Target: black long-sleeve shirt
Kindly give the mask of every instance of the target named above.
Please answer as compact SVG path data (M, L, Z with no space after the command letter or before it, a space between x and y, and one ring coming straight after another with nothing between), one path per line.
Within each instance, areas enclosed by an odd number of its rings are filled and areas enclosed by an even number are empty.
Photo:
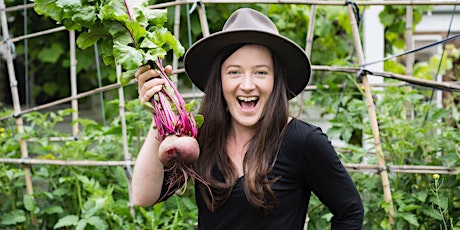
M328 138L319 128L294 118L288 125L279 154L269 178L281 177L271 186L277 198L277 206L270 214L266 215L250 204L245 196L241 178L234 187L228 200L221 206L217 207L214 213L208 210L202 198L200 191L196 188L196 199L199 211L198 224L199 229L204 230L210 229L214 230L221 229L282 229L299 230L303 229L308 208L311 192L315 194L323 204L325 204L333 215L331 222L332 229L361 229L364 211L360 195L346 170L342 164ZM218 178L222 178L222 175L214 175Z

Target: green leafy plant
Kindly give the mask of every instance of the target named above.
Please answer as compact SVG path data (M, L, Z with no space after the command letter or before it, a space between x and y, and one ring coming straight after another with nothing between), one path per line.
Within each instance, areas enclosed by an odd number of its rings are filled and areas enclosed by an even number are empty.
M450 217L448 207L448 197L447 197L441 192L441 188L443 184L443 180L439 174L434 174L433 176L434 182L432 187L431 190L436 199L433 203L433 209L442 221L441 229L446 229L444 230L450 229L454 230L454 221L452 217Z
M168 51L172 49L177 56L183 56L184 49L178 40L163 26L167 20L167 10L153 9L148 8L148 0L135 1L123 0L112 1L108 0L93 1L67 0L35 0L34 9L38 14L48 16L58 23L62 23L68 30L77 30L81 32L77 39L77 44L80 48L84 49L93 45L99 41L102 43L102 55L104 63L108 65L119 64L125 69L122 75L121 79L122 84L126 84L132 79L137 68L150 62L156 63L160 59L164 58Z
M32 165L34 194L30 195L25 194L24 172L21 167L13 164L0 164L0 199L2 204L0 208L0 229L7 229L158 229L195 229L197 224L197 209L194 201L193 186L189 186L186 193L180 197L172 198L161 205L147 208L133 207L134 212L129 208L128 183L127 173L122 166L83 166ZM71 136L57 128L63 125L71 125L66 122L72 111L67 109L62 111L42 113L35 112L24 115L24 133L21 137L28 141L28 150L33 159L53 160L57 159L76 160L88 160L103 161L108 159L117 160L123 160L122 150L121 125L119 117L115 117L112 122L105 126L91 119L80 119L76 121L81 127L79 139L63 139L59 142L50 138L57 137L66 138ZM137 99L127 102L129 110L126 115L130 145L130 152L138 152L140 147L138 143L142 141L139 137L144 137L149 127L148 111L144 109ZM0 126L0 158L20 158L19 141L16 130L2 122ZM31 213L37 221L36 225L32 224Z

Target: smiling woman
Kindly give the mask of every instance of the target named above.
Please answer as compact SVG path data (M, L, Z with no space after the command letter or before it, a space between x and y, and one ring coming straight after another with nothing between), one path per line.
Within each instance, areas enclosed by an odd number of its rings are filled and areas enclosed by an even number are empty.
M271 54L269 49L263 46L257 45L245 45L228 57L224 62L222 66L221 76L222 82L222 90L227 106L232 118L232 123L235 127L240 126L246 127L253 132L255 127L261 116L266 103L273 89L274 81L273 64Z
M195 192L197 205L199 210L198 229L303 229L310 197L313 192L332 212L331 229L361 229L363 218L363 207L359 193L327 137L319 128L290 116L287 102L305 89L311 73L310 63L303 49L290 40L280 35L272 21L264 15L252 9L243 8L233 13L227 21L222 31L203 38L190 47L184 58L185 70L191 81L205 93L199 112L204 118L204 122L198 133L197 140L199 145L200 156L193 166L202 181L196 181ZM138 205L148 205L165 200L171 195L168 179L171 175L163 170L165 166L155 157L159 150L159 142L152 138L156 131L152 128L136 162L133 178L134 199ZM157 77L156 72L140 68L137 74L139 78L140 98L148 97L161 90L162 82L144 80Z

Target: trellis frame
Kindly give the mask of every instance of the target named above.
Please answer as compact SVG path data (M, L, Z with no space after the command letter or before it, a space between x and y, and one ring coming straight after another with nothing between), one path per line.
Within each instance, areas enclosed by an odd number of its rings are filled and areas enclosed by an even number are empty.
M124 96L123 88L119 83L98 88L81 94L77 94L76 77L75 36L74 31L69 31L69 36L71 51L71 70L70 70L72 93L70 97L30 109L21 111L17 88L17 83L9 43L64 30L63 26L10 39L8 32L8 25L6 19L6 12L33 7L33 4L29 4L5 8L4 0L0 0L2 31L5 41L0 43L7 46L6 57L13 101L14 113L9 117L0 118L0 120L14 118L19 133L24 133L21 115L32 111L36 111L70 101L74 110L72 120L78 119L78 99L97 93L113 89L118 89L120 102L119 107L119 112L122 119L122 126L124 161L106 161L102 162L92 161L41 160L29 159L27 149L27 140L20 139L21 159L0 159L1 163L22 164L25 175L27 193L33 196L33 189L30 168L33 164L91 166L101 165L110 166L124 166L128 173L133 164L127 147L126 128L124 113ZM403 173L423 173L458 174L457 170L453 167L413 166L387 166L383 157L383 151L380 143L378 125L375 113L371 90L372 86L367 80L367 73L361 76L368 108L376 152L379 161L377 165L344 164L350 172L377 172L381 175L385 199L391 206L389 212L389 221L392 225L394 212L392 205L390 186L387 171ZM350 4L344 4L344 1L318 1L296 0L200 0L200 1L176 0L176 1L150 6L154 8L164 8L176 5L175 30L176 37L178 33L180 5L187 4L199 4L198 11L202 28L203 36L209 35L209 31L206 16L203 9L204 4L253 3L280 4L295 4L312 5L312 15L314 15L317 5L342 6L348 7L358 61L360 65L365 64L359 34ZM403 75L385 72L373 73L373 75L397 79L404 82L443 90L456 91L460 92L460 85L419 79L411 76L413 61L413 54L408 54L407 64L409 71L409 75ZM407 18L406 34L408 38L412 38L412 23L411 19L413 5L454 5L460 3L456 1L407 1L355 1L355 3L362 6L383 5L408 5L406 18ZM359 73L363 68L343 67L313 66L312 70L323 71L332 71L352 73ZM306 39L307 43L306 52L310 55L314 21L314 17L310 22L309 30ZM131 187L129 182L128 189L131 213L134 216L134 210L132 204ZM183 69L177 69L177 58L174 58L174 74L183 72ZM75 125L72 130L74 137L78 135L78 126ZM307 86L306 90L315 90L315 86ZM118 78L121 70L119 66L117 70ZM190 96L195 97L202 95L198 93ZM33 222L36 221L31 212ZM412 48L408 46L408 51ZM135 83L134 79L131 84Z

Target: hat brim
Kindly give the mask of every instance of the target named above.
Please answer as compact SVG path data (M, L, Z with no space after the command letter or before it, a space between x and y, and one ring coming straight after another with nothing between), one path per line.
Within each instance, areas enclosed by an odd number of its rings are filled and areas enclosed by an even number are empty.
M223 31L215 33L199 40L189 48L184 56L184 64L187 76L201 91L205 91L205 86L210 74L210 69L212 64L219 52L227 46L239 43L248 44L259 44L268 47L278 55L287 73L287 82L290 93L287 98L291 99L301 93L307 85L311 75L311 65L309 60L302 48L292 41L281 36L262 31L248 30L240 30L236 31Z

